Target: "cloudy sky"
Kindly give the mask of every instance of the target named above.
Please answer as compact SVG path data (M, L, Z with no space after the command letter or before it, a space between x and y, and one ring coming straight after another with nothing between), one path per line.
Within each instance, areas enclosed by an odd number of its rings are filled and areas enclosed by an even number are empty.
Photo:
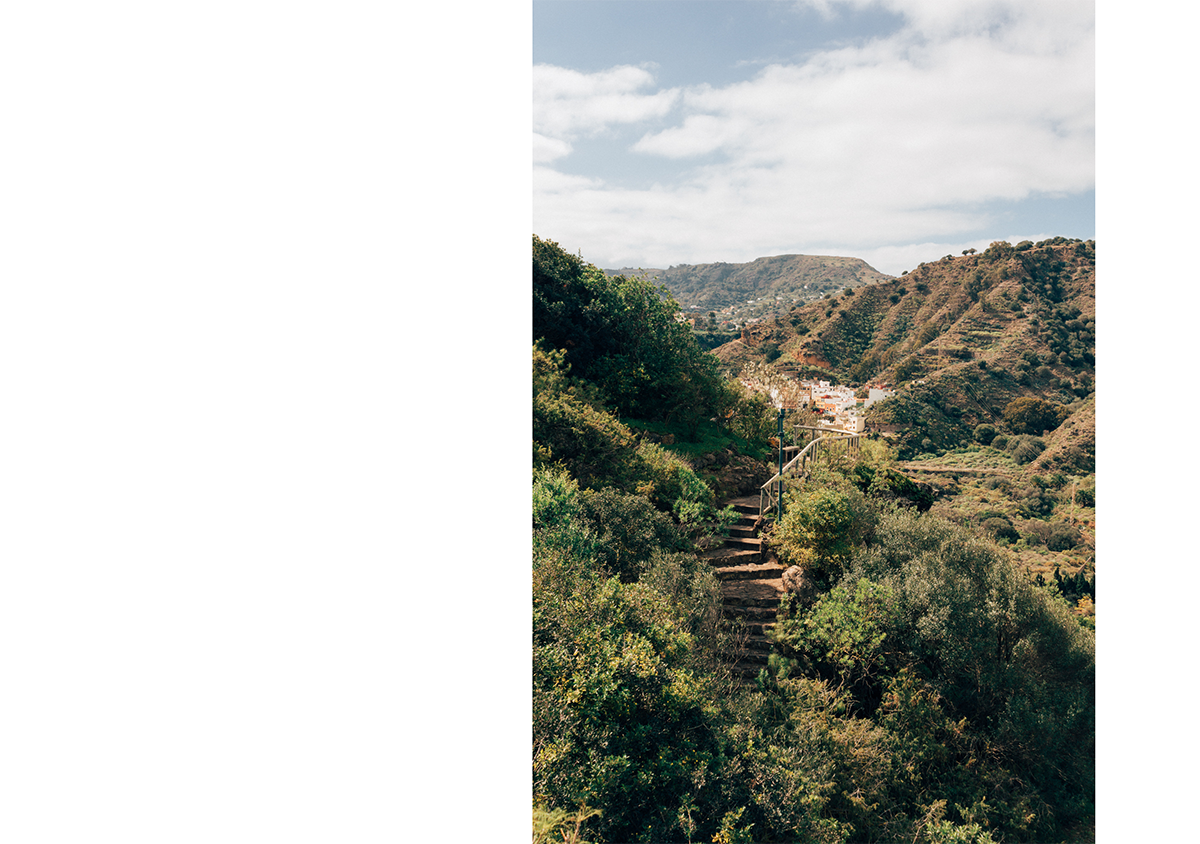
M644 267L716 261L741 262L784 253L850 255L892 275L964 248L1053 236L1095 238L1095 56L1093 3L1072 0L703 0L533 0L534 231L602 267Z

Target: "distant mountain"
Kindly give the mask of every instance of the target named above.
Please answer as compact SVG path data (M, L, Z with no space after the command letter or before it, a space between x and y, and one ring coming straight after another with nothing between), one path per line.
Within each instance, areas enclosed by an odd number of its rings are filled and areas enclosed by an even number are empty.
M684 310L719 311L730 307L729 317L738 322L768 314L788 311L793 305L818 299L826 294L879 282L891 281L894 277L879 272L860 259L847 257L803 255L780 255L737 264L719 262L695 265L684 264L663 269L604 269L607 275L646 276L667 287Z
M969 441L973 427L981 423L997 423L1005 406L1016 397L1033 396L1074 407L1095 394L1095 242L1057 237L1036 244L997 242L983 252L924 263L900 277L806 304L745 327L740 338L717 348L713 352L734 374L750 361L763 361L794 375L854 384L883 381L900 387L897 397L874 406L867 421L908 430L901 438L904 453L950 448ZM1076 469L1089 472L1094 446L1081 439Z

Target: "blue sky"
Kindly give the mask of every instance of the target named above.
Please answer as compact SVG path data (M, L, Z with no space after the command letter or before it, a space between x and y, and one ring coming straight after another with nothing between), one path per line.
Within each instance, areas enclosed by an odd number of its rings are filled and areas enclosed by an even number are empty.
M715 261L739 262L784 252L861 256L882 272L898 274L920 262L999 240L1041 239L1052 235L1095 238L1095 81L1094 10L1091 2L1007 0L800 0L533 0L534 124L534 231L604 267L654 266Z

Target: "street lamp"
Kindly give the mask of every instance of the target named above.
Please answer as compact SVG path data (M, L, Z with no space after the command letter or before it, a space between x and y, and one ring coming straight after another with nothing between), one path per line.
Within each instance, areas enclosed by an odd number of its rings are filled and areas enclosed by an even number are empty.
M770 393L772 402L777 409L777 436L778 456L777 521L782 520L783 510L783 505L782 501L784 486L782 471L784 467L784 428L783 424L785 409L795 409L798 405L794 399L785 399L781 392L778 388L771 388Z

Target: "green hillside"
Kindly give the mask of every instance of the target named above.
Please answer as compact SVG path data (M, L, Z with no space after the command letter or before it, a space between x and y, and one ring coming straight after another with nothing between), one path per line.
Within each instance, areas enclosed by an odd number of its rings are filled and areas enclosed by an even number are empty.
M878 404L869 420L881 425L906 427L910 433L899 440L902 458L916 455L927 438L935 451L968 443L977 424L999 422L1004 407L1017 397L1035 396L1067 405L1093 395L1095 382L1095 243L1057 238L1037 244L996 243L983 253L944 258L918 267L896 279L793 308L786 314L746 328L741 338L714 350L730 372L755 359L802 377L820 377L847 384L885 382L900 387L900 400Z
M1021 562L1037 535L1049 553L1076 553L1075 520L1094 500L1093 345L1093 244L998 245L973 263L953 258L829 303L801 307L711 354L700 350L673 297L644 278L611 276L536 235L533 242L532 645L532 822L534 843L664 841L914 842L1090 841L1094 839L1095 637L1080 608L1094 599L1094 577L1057 568L1038 582ZM747 632L724 618L722 588L701 550L730 518L722 503L763 479L728 471L733 463L766 472L776 412L727 376L740 359L838 377L895 378L904 385L885 416L896 430L869 436L856 455L820 460L808 480L788 493L782 518L764 525L764 546L799 573L768 633L770 656L755 681L743 686L728 667ZM954 472L981 472L977 489ZM1006 376L987 374L1004 361L1015 361ZM941 355L920 353L941 337Z
M608 275L644 276L667 288L685 311L728 311L722 315L738 323L770 314L785 312L795 304L816 300L828 293L889 280L891 276L880 273L858 258L831 256L781 255L760 258L747 263L712 263L693 265L674 265L666 269L639 269L603 270Z

